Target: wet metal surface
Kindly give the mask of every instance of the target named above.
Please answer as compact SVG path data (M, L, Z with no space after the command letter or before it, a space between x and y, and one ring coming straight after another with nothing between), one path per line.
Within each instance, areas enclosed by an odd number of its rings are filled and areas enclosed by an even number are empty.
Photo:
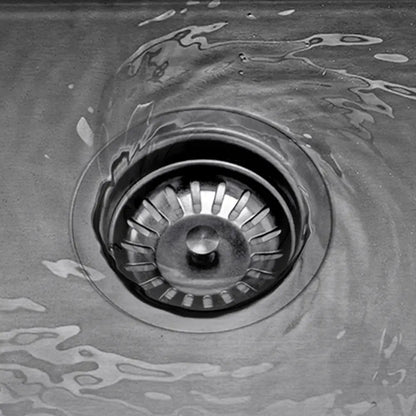
M238 3L222 1L184 1L135 6L28 8L3 6L0 15L0 45L1 134L2 268L0 310L0 415L168 415L185 416L212 415L413 416L416 411L416 285L415 276L416 148L415 9L412 3L388 2L314 2ZM76 183L90 160L103 145L102 124L107 123L110 139L120 133L137 113L169 110L182 105L230 107L271 121L290 136L317 165L330 191L334 220L332 242L322 269L305 291L279 313L247 327L221 333L200 334L180 333L153 327L127 316L97 293L74 254L68 224ZM92 258L86 273L97 284L111 277L93 266ZM109 96L114 100L114 113L107 113Z

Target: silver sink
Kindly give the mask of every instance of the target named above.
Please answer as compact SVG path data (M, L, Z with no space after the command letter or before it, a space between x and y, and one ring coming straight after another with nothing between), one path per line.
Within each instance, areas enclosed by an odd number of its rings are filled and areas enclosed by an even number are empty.
M411 2L335 1L246 2L212 1L93 3L58 2L4 3L0 6L2 185L2 272L0 302L0 416L46 415L69 416L154 415L413 416L416 412L416 281L415 277L416 147L415 8Z

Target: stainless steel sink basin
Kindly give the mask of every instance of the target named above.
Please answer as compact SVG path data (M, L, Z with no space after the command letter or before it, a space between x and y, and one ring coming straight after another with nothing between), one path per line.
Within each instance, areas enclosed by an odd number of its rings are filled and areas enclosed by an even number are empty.
M96 3L54 2L1 4L0 9L2 184L2 273L0 303L0 416L44 415L156 415L411 416L416 414L416 330L415 229L416 149L415 8L412 2L334 1L245 2L211 1Z

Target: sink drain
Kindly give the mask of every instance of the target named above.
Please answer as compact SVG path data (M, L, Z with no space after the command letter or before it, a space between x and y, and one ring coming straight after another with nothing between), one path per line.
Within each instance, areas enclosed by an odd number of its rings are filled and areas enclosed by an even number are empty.
M281 194L260 176L239 166L217 160L204 159L174 163L153 172L132 186L121 199L109 223L108 240L103 245L104 249L111 247L108 255L113 258L119 275L133 282L138 294L143 299L178 312L217 312L243 305L269 291L283 279L295 251L296 239L294 219L290 208Z
M91 265L91 260L102 263L103 258L111 272L109 278L94 283L100 291L120 308L142 320L171 329L198 331L227 329L248 324L271 314L292 300L312 278L323 259L329 239L331 222L329 200L320 175L306 154L278 130L258 120L233 112L200 109L169 113L155 117L153 140L133 157L123 146L123 138L115 139L100 152L87 168L79 184L74 202L72 218L74 245L82 264ZM104 166L110 175L103 179ZM200 317L208 326L202 330ZM92 217L91 224L84 215L89 213ZM95 188L96 201L90 200ZM296 267L302 261L302 270ZM316 212L319 203L320 215Z

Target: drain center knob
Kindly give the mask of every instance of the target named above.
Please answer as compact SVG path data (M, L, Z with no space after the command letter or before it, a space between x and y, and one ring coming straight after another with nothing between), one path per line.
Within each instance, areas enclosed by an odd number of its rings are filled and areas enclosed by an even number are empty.
M216 258L216 251L218 247L220 239L216 231L211 227L203 225L199 225L191 229L186 236L186 243L191 262L197 266L206 267L213 265Z

